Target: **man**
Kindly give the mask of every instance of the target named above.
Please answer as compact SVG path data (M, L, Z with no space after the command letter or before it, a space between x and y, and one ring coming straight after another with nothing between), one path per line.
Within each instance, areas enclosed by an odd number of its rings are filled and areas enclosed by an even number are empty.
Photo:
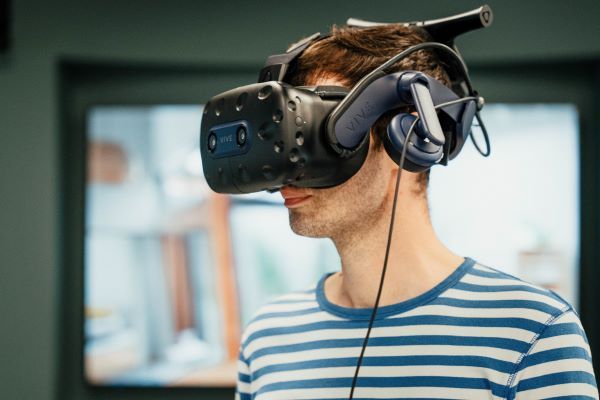
M357 382L354 398L467 398L598 398L589 347L578 317L570 305L555 294L453 253L436 236L429 217L426 192L429 174L403 171L384 289ZM242 399L347 399L374 303L383 265L398 166L386 155L381 138L393 113L387 113L372 127L369 153L362 167L351 179L334 188L311 189L288 186L281 189L293 232L303 236L331 238L341 256L342 271L323 277L314 289L285 296L263 307L245 330L240 351L238 397ZM428 40L423 30L390 25L368 29L334 28L331 36L316 42L306 49L285 80L294 85L336 85L351 88L366 74L404 49ZM423 71L448 85L449 80L435 55L429 51L418 51L399 63L396 68Z

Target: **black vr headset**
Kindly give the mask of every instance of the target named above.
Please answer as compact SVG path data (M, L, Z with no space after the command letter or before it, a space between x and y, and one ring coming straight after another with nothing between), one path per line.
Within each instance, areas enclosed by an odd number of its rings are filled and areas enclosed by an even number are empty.
M295 87L283 82L290 67L308 46L330 35L317 33L292 46L286 53L269 57L259 76L259 83L239 87L214 96L205 106L201 125L200 146L204 175L211 189L217 192L234 194L258 192L264 190L275 191L286 184L304 187L331 187L345 182L360 169L368 152L371 127L381 115L388 111L407 106L416 110L418 116L402 113L392 118L383 141L388 155L398 164L408 134L415 132L409 139L402 168L414 172L424 171L436 164L445 165L458 155L471 131L473 119L477 119L486 143L485 152L473 141L478 151L485 156L489 155L489 140L479 113L485 102L472 87L467 69L453 41L457 36L468 31L489 26L492 22L492 10L486 4L478 9L448 18L421 22L398 23L398 25L424 28L434 40L407 48L364 77L350 90L337 86ZM397 62L412 53L424 49L436 51L451 80L451 89L427 74L416 71L389 72ZM348 25L357 29L384 24L348 19Z

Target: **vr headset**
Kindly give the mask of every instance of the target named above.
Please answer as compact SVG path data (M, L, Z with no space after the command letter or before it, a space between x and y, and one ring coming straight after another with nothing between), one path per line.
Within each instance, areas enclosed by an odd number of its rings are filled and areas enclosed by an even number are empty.
M283 81L289 69L308 46L330 35L317 33L292 46L286 53L270 56L260 74L258 83L236 88L214 96L205 106L201 125L200 146L204 176L214 192L236 194L276 190L285 185L318 188L336 186L346 181L359 170L367 156L371 127L381 115L388 111L407 106L416 109L417 115L401 113L392 118L383 141L387 153L398 164L403 147L407 146L403 168L413 172L425 171L435 164L445 165L458 155L471 132L473 118L478 119L487 147L484 153L473 139L478 151L485 156L489 155L489 140L479 113L485 102L472 87L466 66L453 41L457 36L468 31L489 26L493 18L490 8L485 5L472 11L442 19L419 22L398 23L398 25L424 28L434 40L407 48L361 79L351 90L338 86L295 87ZM434 50L451 78L451 89L424 73L417 71L390 72L395 63L421 49ZM348 25L357 29L384 24L348 19ZM411 130L415 130L407 145L405 139Z

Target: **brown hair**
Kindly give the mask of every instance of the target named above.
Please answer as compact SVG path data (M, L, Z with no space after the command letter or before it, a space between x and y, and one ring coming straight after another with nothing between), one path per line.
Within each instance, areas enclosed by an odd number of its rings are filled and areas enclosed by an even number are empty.
M320 79L335 77L349 88L355 86L360 79L395 55L411 46L430 40L430 36L423 29L396 25L386 25L368 28L332 27L331 36L314 43L307 48L286 76L286 81L295 86L311 85ZM418 50L399 62L390 70L394 71L409 70L417 70L432 76L449 87L449 78L435 53L430 50ZM392 117L399 112L411 112L415 109L396 109L383 114L373 126L375 144L377 149L381 149L383 136ZM419 191L425 195L429 179L429 170L419 174L418 179Z

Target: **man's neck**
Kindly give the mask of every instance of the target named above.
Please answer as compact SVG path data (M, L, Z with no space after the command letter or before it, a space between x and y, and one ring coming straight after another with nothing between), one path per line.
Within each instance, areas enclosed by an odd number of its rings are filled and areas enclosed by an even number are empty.
M430 222L427 210L422 201L404 199L399 197L385 280L380 306L398 303L419 295L434 287L454 271L465 259L453 253L442 244L437 237ZM391 207L386 217L370 225L365 225L357 229L348 230L332 237L342 261L342 271L326 280L325 293L329 301L342 306L357 308L371 308L374 304L384 262L391 211Z

